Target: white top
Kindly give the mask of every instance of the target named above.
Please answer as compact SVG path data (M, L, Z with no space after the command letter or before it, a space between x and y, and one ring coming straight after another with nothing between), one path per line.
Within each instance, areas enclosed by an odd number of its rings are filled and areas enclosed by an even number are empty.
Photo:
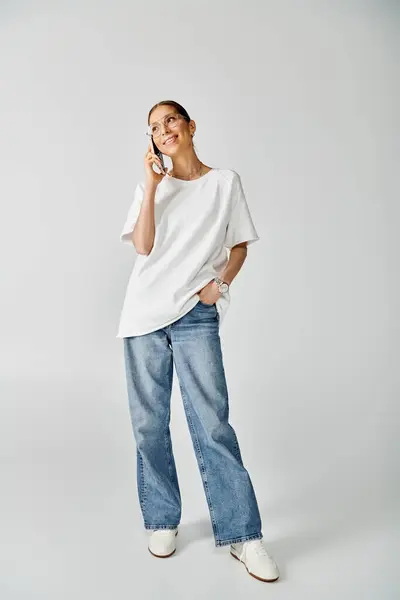
M121 338L146 334L171 324L190 311L199 301L198 291L216 276L220 276L229 259L228 249L241 242L253 243L259 239L247 203L239 174L232 170L214 168L201 177L193 180L183 180L166 175L157 187L155 195L155 236L152 251L147 255L137 254L126 292L121 315L117 338ZM144 183L140 182L136 187L133 200L119 239L133 248L131 237L140 209L144 194ZM219 315L220 325L230 303L229 292L219 297L216 303Z

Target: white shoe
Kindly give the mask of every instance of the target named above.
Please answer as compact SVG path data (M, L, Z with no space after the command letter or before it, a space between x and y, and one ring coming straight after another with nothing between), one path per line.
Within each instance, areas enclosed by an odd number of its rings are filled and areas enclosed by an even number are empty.
M176 536L178 533L178 529L177 528L173 529L167 529L151 530L149 538L148 548L151 554L157 557L164 558L171 556L175 552L176 548Z
M231 544L231 555L235 558L243 562L249 574L258 579L265 582L269 582L276 581L279 577L279 573L277 565L263 544L263 539L257 539L255 540L251 540L240 543Z

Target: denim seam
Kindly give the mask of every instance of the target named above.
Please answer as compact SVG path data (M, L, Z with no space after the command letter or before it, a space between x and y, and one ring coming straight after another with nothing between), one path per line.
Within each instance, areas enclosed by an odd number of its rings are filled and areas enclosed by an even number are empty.
M140 469L140 473L141 489L142 490L140 503L141 505L143 514L144 514L147 497L147 485L145 480L144 473L143 459L139 450L137 450L139 458Z
M176 466L174 471L172 460L172 448L171 439L169 435L168 437L167 429L165 429L164 442L166 450L167 456L168 466L170 478L172 482L176 484L176 488L178 489L178 499L181 503L181 499L179 489L179 484L176 475Z
M263 537L261 532L257 533L256 533L243 536L229 539L227 540L216 540L215 542L215 546L218 547L231 544L244 542L247 541L256 539L260 539Z
M211 519L215 537L216 539L218 536L218 530L213 507L210 495L207 478L206 477L206 471L204 465L204 460L200 445L198 438L197 433L194 427L190 412L190 408L185 398L185 394L181 386L182 400L186 409L186 413L189 426L192 432L195 445L199 459L200 467L200 471L202 479L206 494L207 501L210 511L211 515Z
M176 525L155 524L150 524L146 522L144 523L145 529L174 529L178 528L179 524L178 522Z

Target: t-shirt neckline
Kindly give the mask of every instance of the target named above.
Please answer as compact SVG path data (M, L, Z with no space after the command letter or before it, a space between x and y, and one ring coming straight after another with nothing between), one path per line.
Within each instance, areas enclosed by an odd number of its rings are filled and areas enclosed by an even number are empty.
M205 178L213 172L217 171L217 168L211 168L209 171L200 177L192 180L186 180L177 178L173 176L166 176L167 180L179 182L179 184L192 184L199 181L203 180Z

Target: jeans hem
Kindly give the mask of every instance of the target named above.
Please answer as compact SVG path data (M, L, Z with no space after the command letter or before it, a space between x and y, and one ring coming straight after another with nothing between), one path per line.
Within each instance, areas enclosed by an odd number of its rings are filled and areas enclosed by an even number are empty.
M252 534L234 538L231 538L227 540L215 540L215 546L218 547L232 544L236 543L240 543L251 540L260 539L263 537L262 533L254 533L256 534Z
M160 529L175 529L177 528L179 524L174 525L156 524L145 524L144 527L148 530L153 529L151 530Z

